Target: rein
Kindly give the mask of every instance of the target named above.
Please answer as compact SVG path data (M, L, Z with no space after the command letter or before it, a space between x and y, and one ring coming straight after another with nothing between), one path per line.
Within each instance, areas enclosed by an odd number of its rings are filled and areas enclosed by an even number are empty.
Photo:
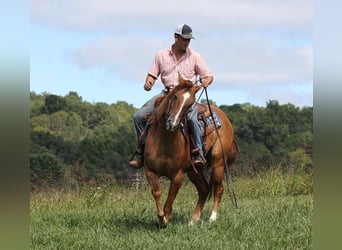
M191 156L191 139L189 131L188 130L187 121L188 120L183 118L179 125L179 130L180 130L182 134L185 139L186 143L188 146L187 150L188 154L188 159L190 160L191 164L192 167L195 173L198 174L198 171L195 166ZM168 105L168 109L166 113L167 116L169 116L170 110L170 104L171 106L172 99L170 99Z
M214 123L214 127L220 143L222 152L222 157L224 161L224 164L226 171L225 170L227 180L228 190L229 195L232 202L235 207L238 208L238 206L236 196L234 190L233 181L230 176L228 167L226 159L223 151L223 147L221 137L220 137L216 123L215 121ZM212 110L210 105L207 91L207 87L204 87L205 95L206 93L206 98L210 114L213 120L214 120L214 118ZM202 91L201 96L203 92L204 91Z
M187 121L187 119L184 119L185 126L182 122L181 124L180 131L182 132L183 136L185 139L187 143L188 147L187 152L188 150L188 157L191 163L193 169L196 174L198 174L198 171L195 166L191 156L191 151L190 146L191 148L190 144L191 146L190 135L188 129L187 129L188 127L186 123ZM186 128L186 132L185 130Z

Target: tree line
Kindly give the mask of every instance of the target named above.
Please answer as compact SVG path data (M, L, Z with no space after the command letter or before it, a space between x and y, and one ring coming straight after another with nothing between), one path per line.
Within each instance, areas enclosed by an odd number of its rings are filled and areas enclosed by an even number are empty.
M85 102L76 92L69 92L65 97L47 93L38 94L30 91L30 185L32 189L43 185L50 186L70 184L75 185L92 182L114 181L118 182L129 179L138 171L130 169L128 162L136 146L136 136L133 121L133 114L138 109L124 101L120 101L110 104L100 102L96 103ZM240 149L240 154L237 162L232 170L233 175L251 175L273 168L280 168L284 171L293 171L310 172L313 167L312 155L313 135L313 107L306 107L300 108L290 104L280 105L276 100L270 100L265 107L254 106L249 103L219 106L226 114L232 122L235 132L235 137ZM201 99L202 104L207 101ZM215 103L210 99L210 103Z

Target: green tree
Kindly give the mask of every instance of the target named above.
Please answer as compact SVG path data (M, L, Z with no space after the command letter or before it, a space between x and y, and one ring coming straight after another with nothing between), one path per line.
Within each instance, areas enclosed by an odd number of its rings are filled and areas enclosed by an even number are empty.
M62 160L57 157L53 154L48 152L41 153L34 153L30 155L30 178L31 188L40 185L45 185L49 186L58 184L63 176L63 170L64 166Z
M66 102L64 98L60 96L50 94L45 97L45 104L42 108L42 113L50 114L56 112L60 110L63 110L66 106Z
M45 97L37 94L34 92L30 92L30 118L41 114L42 109L45 104Z

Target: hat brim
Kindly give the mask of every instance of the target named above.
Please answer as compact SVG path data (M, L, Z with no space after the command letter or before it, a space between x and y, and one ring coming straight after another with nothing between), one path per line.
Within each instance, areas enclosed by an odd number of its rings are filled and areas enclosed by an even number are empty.
M180 34L181 37L185 39L196 39L190 34Z

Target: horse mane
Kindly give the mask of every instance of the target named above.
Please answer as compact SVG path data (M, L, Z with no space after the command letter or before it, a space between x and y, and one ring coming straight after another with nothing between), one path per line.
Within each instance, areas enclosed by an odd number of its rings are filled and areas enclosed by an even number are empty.
M161 97L157 98L155 104L154 112L151 115L150 120L149 118L149 123L152 124L159 121L163 119L165 113L168 107L168 105L170 101L174 94L172 90L168 95Z

